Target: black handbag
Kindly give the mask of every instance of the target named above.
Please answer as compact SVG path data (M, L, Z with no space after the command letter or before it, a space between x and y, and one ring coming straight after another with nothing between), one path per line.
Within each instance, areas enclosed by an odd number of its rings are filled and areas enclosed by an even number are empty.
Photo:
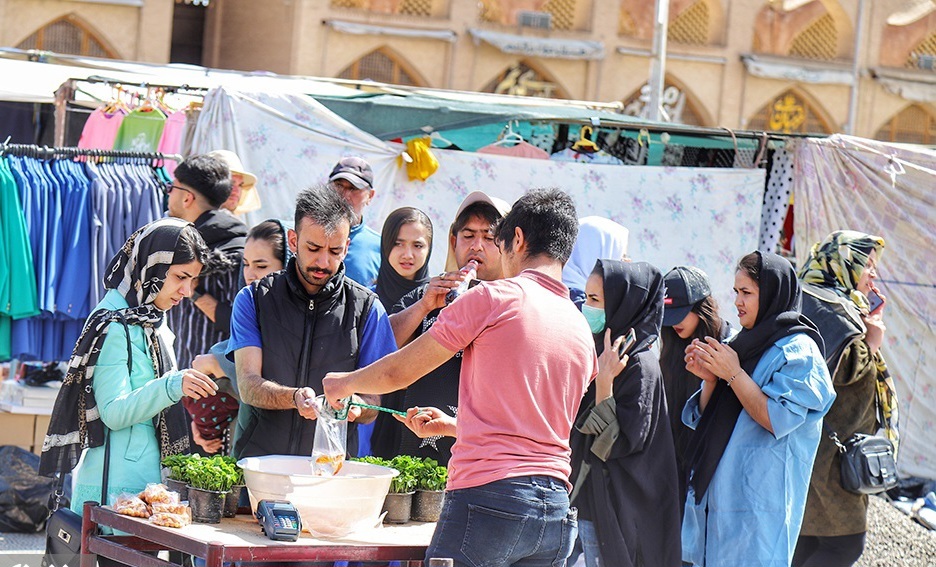
M858 494L880 494L898 485L898 477L893 445L890 440L880 436L856 433L843 444L835 432L830 432L829 436L839 449L841 464L841 485L847 491Z
M82 516L74 512L69 508L60 507L63 491L64 475L59 474L56 478L55 490L50 498L50 509L52 513L47 521L46 530L46 543L45 552L41 562L41 567L78 567L80 560L82 524ZM104 461L104 468L102 482L101 505L107 504L107 492L110 455L109 432L106 431Z

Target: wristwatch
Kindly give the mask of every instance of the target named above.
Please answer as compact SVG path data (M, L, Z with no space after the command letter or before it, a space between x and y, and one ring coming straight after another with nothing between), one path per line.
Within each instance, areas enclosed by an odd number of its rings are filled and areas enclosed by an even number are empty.
M201 297L202 297L203 293L197 289L194 289L190 298L190 299L194 304Z

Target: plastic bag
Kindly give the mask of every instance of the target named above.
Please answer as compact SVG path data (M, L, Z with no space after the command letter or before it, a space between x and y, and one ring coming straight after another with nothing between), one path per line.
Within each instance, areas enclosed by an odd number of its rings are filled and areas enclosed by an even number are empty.
M346 416L340 419L334 410L328 404L322 395L315 399L317 415L312 455L312 464L313 474L317 476L335 476L343 466L347 450L347 421Z
M40 457L26 450L15 446L2 446L0 450L0 532L16 532L33 533L42 530L49 515L49 497L53 489L53 479L39 476L38 471ZM66 491L70 489L70 482L65 482ZM63 506L68 507L67 499L63 499Z
M147 504L136 495L127 493L122 493L117 498L113 506L114 511L119 514L140 518L149 518L152 514Z
M174 504L179 502L179 494L168 490L166 485L154 483L149 483L141 493L137 496L148 505L152 505L158 503Z

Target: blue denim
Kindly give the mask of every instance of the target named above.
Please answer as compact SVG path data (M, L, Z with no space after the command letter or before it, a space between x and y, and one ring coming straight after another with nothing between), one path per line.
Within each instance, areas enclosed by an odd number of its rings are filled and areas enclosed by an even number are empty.
M528 476L506 479L471 488L448 491L445 496L442 512L425 558L452 558L456 567L563 567L570 553L577 534L576 510L570 508L566 484L561 480L546 476Z
M584 563L585 567L600 567L605 564L601 560L600 551L600 547L594 522L587 520L578 520L578 535L572 554L567 562L567 567L574 565L579 556L584 554Z

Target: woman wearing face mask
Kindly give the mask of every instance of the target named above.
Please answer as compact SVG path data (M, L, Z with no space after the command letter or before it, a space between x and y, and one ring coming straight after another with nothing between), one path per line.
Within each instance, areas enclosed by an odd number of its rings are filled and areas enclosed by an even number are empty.
M411 207L404 207L390 212L383 226L381 237L381 264L373 291L377 294L388 313L396 303L405 295L429 281L428 266L432 244L433 231L431 222L427 215L418 209Z
M572 505L579 509L579 536L588 566L608 565L631 566L680 566L679 534L680 528L676 460L659 363L649 347L657 338L663 316L663 277L656 268L646 263L634 263L599 259L585 286L586 297L583 312L596 338L599 354L599 373L585 394L571 435L573 482ZM618 353L623 338L633 328L636 341L623 358Z
M682 532L683 560L695 565L781 566L791 562L804 511L809 479L822 430L821 423L835 396L823 356L823 342L814 324L800 313L801 290L790 262L775 254L754 252L740 259L735 278L736 306L742 329L729 343L720 343L712 337L692 341L686 352L687 369L703 380L702 387L686 404L682 420L695 430L691 443L690 478Z
M174 357L165 344L165 312L192 294L195 280L208 258L208 249L193 224L172 217L156 221L135 232L108 265L104 282L107 293L89 317L75 347L66 378L56 400L41 459L40 474L67 473L81 463L75 472L71 509L80 514L84 501L101 499L105 438L110 446L110 462L107 492L111 502L122 492L141 492L148 483L160 483L160 458L189 451L188 436L182 406L176 403L184 396L198 399L215 393L217 387L209 377L193 369L174 370Z
M660 361L669 417L674 439L679 477L680 513L685 503L688 479L688 447L692 432L682 421L682 410L688 400L700 387L701 380L686 369L685 350L693 339L704 339L707 335L722 340L727 338L730 327L718 314L718 304L712 296L708 277L703 271L695 267L679 266L671 270L663 277L666 293L661 334L661 348Z
M222 341L212 346L209 353L197 356L192 363L194 368L217 379L221 391L231 397L223 395L213 401L216 409L212 412L204 400L190 402L185 405L193 418L191 427L194 441L208 453L216 453L221 450L231 421L237 416L234 433L229 446L233 446L246 424L247 416L246 406L239 402L234 363L226 358L227 341ZM287 227L278 219L268 219L251 228L246 239L242 261L244 284L249 285L271 273L283 270L293 252L288 248Z
M800 277L803 284L803 313L816 323L826 342L826 363L831 374L837 397L825 420L826 427L844 441L856 433L874 434L880 427L897 446L896 394L881 351L884 333L883 303L871 312L867 296L875 292L876 267L884 247L884 240L880 237L852 231L836 231L814 246ZM793 562L795 567L848 567L858 561L864 547L869 496L851 493L842 488L840 453L828 435L822 435L811 479L804 520Z

